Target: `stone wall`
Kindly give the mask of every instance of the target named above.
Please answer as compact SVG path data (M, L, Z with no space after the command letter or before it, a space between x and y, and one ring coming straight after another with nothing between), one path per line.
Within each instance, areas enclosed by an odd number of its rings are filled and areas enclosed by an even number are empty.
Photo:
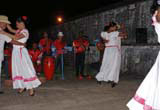
M121 51L121 74L127 74L132 75L145 76L149 71L153 65L155 61L157 56L158 56L159 48L160 50L160 45L154 45L150 46L146 45L148 46L122 46ZM95 46L91 46L90 49L89 54L87 51L86 54L86 60L85 62L87 66L88 64L91 66L87 67L87 68L91 70L97 70L92 73L93 74L95 75L99 69L99 65L100 66L97 62L99 61L99 55L100 55L98 50L97 50ZM68 52L68 53L64 55L64 57L65 61L64 61L66 66L73 67L74 65L74 53L72 52Z
M58 31L56 30L62 30L65 34L68 44L72 44L70 43L80 34L78 33L83 33L88 36L89 36L89 40L90 40L92 44L93 42L96 38L100 36L100 33L107 22L114 21L118 23L124 23L126 27L128 34L129 35L127 40L122 43L123 44L136 44L136 28L147 28L147 36L145 37L148 37L148 44L156 44L157 42L156 35L151 24L152 24L151 16L150 12L150 8L152 4L152 0L147 0L145 1L137 2L133 4L125 5L127 6L122 6L118 8L101 12L97 12L96 14L90 15L71 21L65 23L61 25L58 25L54 27L52 27L52 30Z
M152 4L152 0L146 0L146 1L134 3L114 9L110 10L108 10L87 16L82 17L65 23L61 25L57 25L57 26L51 28L56 34L56 31L61 30L64 32L68 44L72 44L72 42L81 32L88 36L91 43L92 44L95 39L100 36L100 33L107 22L111 21L115 21L118 23L124 23L126 27L128 34L128 39L123 41L122 42L122 55L121 68L121 72L122 74L126 73L131 74L141 75L145 76L153 65L158 54L159 48L160 47L157 43L157 36L155 33L153 26L151 25L152 23L150 11L150 8ZM136 28L147 28L147 42L149 42L145 45L140 45L136 44ZM94 63L93 59L97 59L92 57L91 58ZM99 55L97 54L95 53L95 55Z
M153 65L155 61L157 56L158 56L158 51L159 53L160 46L122 46L122 52L121 69L121 73L125 73L141 75L145 76L149 71Z

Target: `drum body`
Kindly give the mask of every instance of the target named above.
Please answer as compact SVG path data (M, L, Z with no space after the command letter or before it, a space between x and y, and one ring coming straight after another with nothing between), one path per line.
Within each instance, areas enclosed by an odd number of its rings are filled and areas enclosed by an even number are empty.
M46 56L44 59L43 68L45 76L47 80L52 80L54 75L55 69L55 59L54 58L50 56Z

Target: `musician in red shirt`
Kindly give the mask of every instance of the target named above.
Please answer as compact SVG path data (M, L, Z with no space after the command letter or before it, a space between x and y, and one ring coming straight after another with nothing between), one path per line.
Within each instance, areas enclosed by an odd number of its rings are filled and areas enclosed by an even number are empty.
M53 42L53 46L55 46L56 50L56 69L55 67L56 71L55 69L56 73L59 66L60 68L62 64L61 59L61 55L64 54L64 47L66 46L66 42L64 40L64 36L62 32L59 32L58 35L57 39ZM62 68L59 69L62 70Z
M40 75L41 69L41 64L42 54L43 54L38 47L37 43L33 43L32 47L33 48L29 49L29 54L33 63L35 69L37 74Z
M84 72L85 58L85 52L87 49L89 45L89 41L85 39L85 36L79 36L78 39L73 41L74 53L75 51L76 57L76 62L75 60L76 68L76 76L80 78L81 80L84 76Z
M44 54L45 55L50 55L51 53L51 49L52 41L50 38L49 40L48 33L46 32L43 33L43 38L40 40L39 45L40 49Z

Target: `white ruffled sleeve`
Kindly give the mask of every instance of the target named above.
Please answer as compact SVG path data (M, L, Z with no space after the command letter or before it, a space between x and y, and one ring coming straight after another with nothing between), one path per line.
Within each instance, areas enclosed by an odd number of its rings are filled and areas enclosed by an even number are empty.
M20 33L24 35L25 37L19 40L22 41L20 42L26 43L29 37L29 33L27 29L23 29Z
M109 40L108 33L106 32L101 32L101 37L105 40Z

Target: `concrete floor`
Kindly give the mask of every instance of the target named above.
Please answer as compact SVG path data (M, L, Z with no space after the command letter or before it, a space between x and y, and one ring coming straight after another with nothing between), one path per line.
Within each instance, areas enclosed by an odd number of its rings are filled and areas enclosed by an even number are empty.
M91 80L60 80L48 81L40 87L36 89L36 94L34 97L28 96L28 91L23 94L17 94L16 91L11 88L4 87L5 94L1 95L0 96L0 110L128 110L126 106L126 104L135 93L140 83L141 83L142 79L136 79L133 77L130 78L128 77L124 78L121 78L119 83L115 88L111 88L109 84L105 83L104 82L101 86L97 84L95 79Z

